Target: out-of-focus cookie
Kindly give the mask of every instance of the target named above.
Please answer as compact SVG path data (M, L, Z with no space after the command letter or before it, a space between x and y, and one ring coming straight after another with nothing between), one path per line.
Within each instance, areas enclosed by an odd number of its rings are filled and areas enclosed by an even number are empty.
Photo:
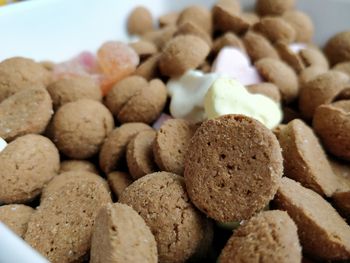
M28 88L19 92L18 92L4 100L0 103L0 137L6 140L10 141L20 136L31 133L35 133L39 134L45 131L53 113L51 97L46 90L41 88Z
M113 130L108 136L104 142L101 148L99 155L99 160L100 168L107 174L115 170L122 165L123 158L125 158L126 149L128 144L133 137L139 132L145 130L150 130L151 127L143 123L127 123Z
M6 205L0 206L0 221L6 225L14 232L19 236L23 238L24 235L27 230L28 221L34 212L34 209L28 206L19 204L14 204L12 205Z
M195 131L195 126L190 124L188 121L181 119L172 119L166 121L160 128L157 132L155 140L153 146L153 151L155 159L157 164L161 170L178 174L182 176L184 169L184 164L187 148L190 141Z
M295 43L296 42L300 42L304 43L311 42L314 34L314 26L312 21L310 17L305 13L301 11L297 10L289 10L283 14L282 18L288 22L294 29L296 33ZM287 2L289 1L284 1Z
M142 39L145 40L153 42L157 47L159 51L163 50L167 43L172 39L174 35L177 30L177 26L175 25L170 25L157 30L151 31L146 33L142 35Z
M211 35L212 31L212 19L210 11L204 7L199 5L194 5L186 8L180 13L178 18L177 21L177 25L180 26L185 23L189 22L192 23L201 29L208 34Z
M145 130L139 132L129 143L127 147L126 157L129 170L130 174L135 180L140 178L143 176L157 171L157 166L154 160L153 152L152 147L156 137L156 132L153 130Z
M53 104L54 109L57 110L61 106L69 102L72 102L81 99L90 99L98 101L102 101L102 94L100 88L95 81L90 78L84 77L75 77L73 78L61 79L49 85L47 89L50 94Z
M171 12L160 16L158 19L159 26L162 28L163 27L171 25L176 25L176 23L180 14L177 12Z
M133 72L134 75L142 77L149 81L153 79L158 77L159 73L158 67L158 63L161 55L158 53L150 57L138 66L134 73Z
M260 20L260 18L256 13L252 12L244 12L240 14L242 15L241 16L250 26L250 27L254 25L254 24L259 22Z
M322 67L314 66L309 67L305 68L299 72L299 77L298 75L300 89L310 81L314 79L318 76L322 74L327 72L327 69L326 69Z
M305 66L306 67L310 67L314 66L321 67L327 70L329 69L329 63L327 59L323 53L322 52L322 51L315 47L307 47L307 48L300 50L299 55L301 58Z
M90 262L93 263L98 263L103 262L108 263L137 262L154 263L158 262L157 251L157 245L153 235L143 219L137 212L130 207L126 205L118 203L108 204L100 210L96 218L93 230L91 243Z
M247 86L247 89L250 93L255 94L261 94L266 96L272 99L277 102L280 102L281 100L281 96L280 92L278 88L275 84L267 82L265 82L263 83L255 84Z
M295 4L295 0L257 0L255 8L257 13L263 16L270 15L281 15L287 11L288 11L294 8Z
M88 161L84 160L67 160L60 163L60 169L59 173L62 173L70 171L85 171L93 173L98 174L98 172L96 166L92 163Z
M334 65L338 63L345 62L350 60L350 31L346 31L337 34L328 40L328 41L325 46L324 51L329 60L331 65Z
M146 7L142 6L137 6L139 7L134 8L130 14L127 21L127 27L129 34L133 34L140 35L147 32L152 30L153 28L153 18L151 13Z
M298 233L301 244L303 248L303 252L316 258L323 260L345 260L350 258L350 228L330 204L319 195L313 191L303 187L298 183L288 178L284 177L276 195L274 202L278 209L287 211L289 215L294 221L298 228Z
M143 40L141 38L141 40L129 44L135 51L139 56L141 60L143 60L158 52L157 46L153 43L149 41Z
M227 46L235 47L243 51L245 51L245 47L242 41L238 36L231 32L228 32L216 39L215 40L213 44L212 51L213 54L215 55L219 53L221 49Z
M18 138L11 142L7 146L0 154L0 165L1 169L0 174L0 203L21 203L30 201L39 195L46 184L58 173L59 167L59 154L57 149L51 141L45 137L38 135L29 134Z
M236 230L223 249L219 258L221 263L238 262L271 262L300 263L302 255L298 237L296 225L286 212L277 210L275 211L270 211L262 212L246 222Z
M107 177L108 183L112 191L116 197L118 200L124 190L133 182L133 179L132 178L128 173L119 171L115 171L108 174L107 173Z
M221 222L241 221L249 218L264 208L273 197L277 190L283 171L283 160L280 146L274 134L260 122L243 115L225 115L218 118L203 122L192 138L185 156L185 168L184 175L188 193L193 203L202 211L212 218ZM240 200L235 203L231 200Z
M60 183L54 187L50 187L51 191L47 192L46 198L43 198L40 205L30 219L26 233L24 237L28 243L51 262L82 262L88 253L90 248L92 231L97 213L102 207L111 202L111 198L102 178L94 174L86 172L70 172L60 175L50 182L49 186L51 184L55 185L55 179L60 181L62 177L67 176L71 178L70 179ZM69 173L80 173L82 176L69 175Z
M187 22L180 24L174 36L183 35L193 35L199 37L205 41L208 45L210 48L212 45L212 40L210 35L195 24L191 22Z
M305 67L304 63L302 59L299 54L295 52L291 49L289 44L282 42L277 42L275 45L275 47L279 54L280 58L293 68L297 73L301 72Z
M151 230L157 242L159 262L184 262L190 259L201 259L206 255L211 244L213 231L211 222L192 205L187 195L183 177L170 173L162 172L147 175L139 179L125 189L120 198L119 201L130 206L139 213Z
M82 99L77 101L68 103L59 108L54 117L52 125L53 133L53 140L60 151L68 157L76 159L86 159L91 157L98 153L105 139L112 130L114 126L114 122L113 117L109 110L102 104L94 100L86 99Z
M336 192L332 197L333 204L334 204L336 208L342 216L346 219L347 219L348 223L350 222L350 191L345 191L347 192Z
M345 73L350 76L350 61L346 62L342 62L335 65L332 69L333 70L341 71L341 72Z
M322 105L316 109L313 121L313 127L315 131L319 136L323 144L328 151L336 156L345 160L350 161L350 100L343 100L327 105Z

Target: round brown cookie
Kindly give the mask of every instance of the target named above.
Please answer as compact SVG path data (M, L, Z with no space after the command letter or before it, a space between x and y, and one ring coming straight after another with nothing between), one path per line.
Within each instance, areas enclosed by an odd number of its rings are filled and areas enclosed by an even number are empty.
M350 31L346 31L337 34L331 38L329 40L326 44L324 50L324 51L329 60L331 65L334 65L338 63L345 62L350 60Z
M158 263L157 245L153 235L143 219L137 212L130 207L126 205L118 203L108 204L100 210L96 218L92 236L91 244L90 261L92 263L99 263L101 262L110 263L139 262L152 263Z
M175 25L170 25L157 30L155 30L142 35L142 39L145 40L152 42L157 46L158 50L163 50L163 49L168 42L172 39L174 35L177 30L177 26Z
M196 127L192 125L187 121L182 119L171 119L164 122L164 123L157 132L155 140L153 146L153 151L155 159L157 164L161 170L178 174L182 176L184 169L184 162L187 149L189 143L195 131Z
M271 15L281 15L286 12L294 8L295 4L295 0L257 0L256 3L256 7L255 5L256 12L262 16Z
M348 76L340 72L336 71L330 71L320 75L308 82L303 85L300 90L299 103L299 109L304 118L308 119L312 119L313 116L317 107L323 104L327 104L331 103L336 96L341 92L345 85L349 80Z
M279 55L276 50L268 40L263 36L257 33L252 31L248 31L243 38L243 41L248 54L250 58L253 62L257 61L263 58L267 58L267 57L275 59L279 59Z
M304 69L300 72L298 78L299 78L299 82L300 90L308 82L314 79L318 76L322 74L327 72L327 70L325 68L316 66L312 66Z
M188 193L193 203L210 217L221 222L241 221L249 218L264 208L273 197L277 190L283 171L283 161L280 147L274 134L261 123L243 115L225 115L218 118L203 122L191 139L185 158L185 166L184 175Z
M195 24L192 22L186 22L179 25L177 30L174 36L183 35L193 35L198 37L205 41L208 45L210 47L213 45L212 40L210 35Z
M332 69L333 70L340 71L344 73L345 73L350 76L350 61L346 62L344 62L336 64Z
M66 180L65 183L59 183L60 187L57 185L47 194L47 198L42 199L40 205L29 221L27 231L24 237L29 244L51 262L82 262L90 248L92 231L96 216L99 210L107 204L111 202L111 198L102 178L94 174L86 172L71 172L57 176L50 184L71 173L81 173L81 176L77 175L70 176L72 180Z
M85 171L97 174L99 174L95 165L92 163L88 161L82 160L67 160L60 163L60 169L59 173L62 173L70 171Z
M6 59L0 63L0 102L10 96L17 92L27 88L38 87L46 87L50 83L51 79L51 75L49 71L45 69L42 65L33 61L33 60L20 57L13 57L15 58Z
M343 100L345 101L340 101L327 105L322 105L316 109L313 121L313 127L315 131L319 136L323 144L328 151L336 156L345 160L350 161L350 100Z
M138 66L136 70L135 70L133 74L144 78L148 81L158 77L159 73L158 66L158 64L161 54L158 53L150 57Z
M289 177L299 182L306 187L312 189L320 194L329 197L337 190L337 182L323 149L312 129L300 120L297 119L290 122L279 134L278 139L283 150L284 164L284 174Z
M119 112L117 116L118 120L122 123L131 122L141 122L149 124L154 122L159 116L162 112L165 106L167 97L167 90L165 84L159 79L153 79L141 91L130 98L123 106Z
M45 131L45 129L49 122L53 113L51 97L46 90L42 88L28 88L13 95L4 100L0 104L0 137L8 141L10 141L20 136L31 133L41 133Z
M255 65L257 69L264 79L268 82L275 84L279 89L282 96L282 100L287 103L291 102L298 96L299 90L297 77L293 69L288 65L282 61L277 59L269 58L263 58L256 62Z
M114 126L113 116L104 105L94 100L84 99L68 103L62 106L56 113L53 119L53 140L60 151L70 158L79 159L87 159L98 153L102 144L107 136L112 130Z
M137 6L139 7L134 8L130 14L127 21L127 26L128 32L129 34L133 34L140 35L149 31L153 30L153 18L151 12L146 8L142 6Z
M239 49L244 52L245 52L245 48L243 43L241 39L238 36L231 32L228 32L223 35L219 37L216 39L215 40L213 44L212 51L211 51L214 55L218 54L221 49L227 46L231 46Z
M299 54L294 52L289 46L287 43L281 42L277 42L275 45L275 47L279 54L280 58L284 61L290 66L298 73L302 71L305 67L304 63L302 59Z
M215 4L221 6L226 9L231 13L238 14L242 12L242 10L241 5L239 0L217 0ZM214 11L213 9L212 11Z
M257 32L261 33L263 35L273 43L280 42L290 43L294 42L296 37L296 33L293 27L286 21L279 17L263 17L258 23L254 24L253 29Z
M153 43L149 41L143 40L142 39L138 41L133 43L128 44L135 50L135 51L139 56L141 60L143 60L158 52L158 50L157 46Z
M256 94L261 94L266 96L272 99L277 102L280 102L281 100L281 96L280 92L278 88L275 84L267 82L263 83L255 84L247 86L247 90L251 93Z
M62 79L58 80L47 87L48 92L49 92L53 102L53 106L55 110L56 110L63 105L69 102L76 101L80 99L90 99L98 101L102 101L102 94L100 88L95 81L90 78L86 77L73 77L75 78Z
M299 42L303 43L307 42L311 42L314 34L314 26L310 16L303 12L298 10L289 10L283 14L282 18L288 22L294 29L296 33L296 35L295 42Z
M122 125L111 132L106 139L103 144L100 151L99 156L99 160L100 168L107 174L116 169L120 166L122 161L125 156L127 145L132 138L139 132L145 130L149 130L152 128L146 124L140 123L128 123Z
M119 198L122 193L133 181L133 180L130 175L124 172L116 171L108 174L107 175L107 179L110 187L116 198L119 199Z
M9 227L12 231L18 235L18 236L23 237L27 229L28 222L35 210L32 208L28 206L19 204L14 204L12 205L6 205L0 206L0 221Z
M313 257L323 260L336 260L349 259L350 255L350 228L330 204L319 195L313 191L303 187L298 183L286 177L282 177L282 182L277 192L274 202L278 209L287 211L289 215L297 225L300 242L303 248L303 252Z
M158 170L154 158L152 148L153 143L156 137L156 133L153 129L151 130L147 130L141 131L128 143L126 155L127 163L130 175L136 180L146 175L154 172Z
M178 18L180 14L177 12L171 12L160 16L158 19L159 27L163 27L171 25L176 25Z
M299 53L299 55L303 62L305 66L305 67L309 67L314 66L321 67L327 70L329 69L329 64L327 59L323 53L322 52L322 51L317 48L313 47L308 47L304 49L302 49Z
M241 16L243 19L244 20L250 25L250 27L254 25L254 24L259 22L260 21L260 17L255 13L251 12L243 12L241 15Z
M0 154L0 165L1 169L0 174L0 203L20 203L27 202L33 199L41 193L42 189L57 173L59 169L59 154L54 144L48 139L40 135L35 135L29 134L18 138L11 142L7 146Z
M235 231L220 254L220 263L239 262L257 262L266 263L271 262L300 263L302 258L301 249L299 242L296 225L286 212L277 210L275 211L268 211L262 212L252 218L246 222Z
M334 194L333 193L332 200L334 205L339 212L348 222L349 224L350 220L350 191L345 191L347 192L338 192Z
M184 262L190 259L201 258L207 253L212 241L213 234L212 223L192 205L187 195L183 177L173 174L165 172L160 172L147 175L139 179L125 189L121 196L119 201L132 207L139 213L151 230L155 237L157 244L159 258L159 262Z
M212 31L212 18L211 13L209 10L202 6L198 5L194 5L186 8L181 12L177 20L177 25L180 26L185 23L189 22L192 23L201 29L208 34L211 35Z
M197 68L201 64L202 64L209 53L210 49L207 43L199 37L190 35L181 35L175 37L167 43L163 51L159 60L159 66L160 70L163 75L172 77L176 77L180 76L188 70Z

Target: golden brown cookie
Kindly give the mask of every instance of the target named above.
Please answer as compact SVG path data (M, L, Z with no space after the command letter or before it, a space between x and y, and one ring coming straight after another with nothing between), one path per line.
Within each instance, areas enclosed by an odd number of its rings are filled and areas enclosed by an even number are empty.
M150 228L155 237L157 243L159 262L185 262L186 260L204 257L211 244L213 232L211 221L198 211L191 203L187 195L183 177L170 173L162 172L147 175L139 179L125 189L121 196L119 201L130 206L138 212Z
M298 96L299 90L297 77L293 69L288 65L282 61L277 59L269 58L263 58L256 62L255 65L257 69L264 79L268 82L275 84L279 89L281 93L283 101L288 103L294 100Z
M212 52L214 55L218 54L221 49L227 46L230 46L235 47L239 49L244 52L245 52L245 48L243 43L241 39L238 36L231 32L228 32L216 39L215 40L213 44L212 51Z
M176 25L179 15L179 13L177 12L171 12L160 16L158 19L159 27L165 27L171 25Z
M281 15L287 11L288 11L294 8L295 4L295 0L257 0L255 8L256 8L256 12L262 16L271 15Z
M294 29L296 33L295 43L296 42L300 42L304 43L307 42L311 42L314 34L314 26L310 16L303 12L298 10L289 10L283 14L282 18L288 22Z
M204 7L199 5L195 5L185 8L179 15L179 16L177 20L177 25L180 26L185 23L189 22L192 23L208 34L211 35L212 31L212 17L210 11Z
M277 211L268 211L262 212L250 219L237 229L231 237L222 251L220 257L220 263L239 262L259 262L264 263L271 262L300 263L302 255L298 237L296 225L286 212L275 210Z
M19 57L13 57L15 58L6 59L0 63L0 102L19 91L28 88L46 87L50 83L51 79L51 75L49 71L44 68L41 64L37 63L30 59Z
M341 71L341 72L345 73L350 76L350 61L348 62L342 62L335 65L332 69L333 70Z
M144 78L148 81L158 77L159 73L158 67L158 63L161 55L158 53L150 57L149 57L149 58L139 65L133 74Z
M139 132L145 130L149 130L152 128L146 124L140 123L127 123L113 130L108 136L104 142L101 148L99 155L99 160L100 168L107 174L115 170L122 165L123 158L125 158L125 156L127 145L134 136Z
M137 212L130 207L126 205L118 203L108 204L100 210L96 218L93 230L91 243L90 262L93 263L99 263L101 262L110 263L139 262L152 263L158 263L157 245L153 235L143 219Z
M69 102L72 102L81 99L90 99L98 101L102 101L102 95L101 90L99 86L93 79L86 77L73 77L75 78L62 79L58 80L47 87L48 92L49 92L53 102L53 106L55 110L56 110L63 105Z
M27 230L27 228L28 222L35 210L32 208L28 206L19 204L15 204L11 205L6 205L0 206L0 221L6 225L15 233L19 236L23 238L24 235Z
M280 187L277 192L274 202L279 209L287 211L289 215L295 222L298 228L298 233L301 244L303 248L303 252L316 258L323 260L344 260L350 258L350 228L330 204L319 195L313 191L303 187L298 183L291 179L284 177Z
M60 172L58 173L62 173L70 171L85 171L97 174L99 174L95 165L92 163L88 161L82 160L67 160L60 163Z
M345 62L350 60L350 31L346 31L337 34L328 40L324 49L324 51L330 62L332 66L338 63Z
M39 134L44 132L53 114L52 103L50 96L46 90L42 88L27 88L27 89L20 91L4 100L0 104L0 137L6 140L10 141L18 137L26 134L35 133Z
M139 56L141 60L143 60L153 55L158 52L158 50L157 46L153 43L149 41L143 40L142 39L138 41L133 43L128 44L135 50L135 51Z
M319 136L323 144L328 151L336 156L345 160L350 161L350 100L343 100L327 105L322 105L316 109L313 121L313 127L315 131Z
M250 27L254 25L254 24L259 22L260 21L260 17L255 13L251 12L244 12L240 14L242 15L241 16L250 26Z
M262 83L256 84L255 84L247 86L247 89L250 93L255 94L261 94L266 96L272 99L277 102L280 102L281 100L281 95L279 89L275 84L267 82Z
M185 159L185 166L184 175L188 193L193 203L202 211L212 218L221 222L241 221L249 218L264 208L273 197L277 190L283 171L283 161L280 146L274 134L261 123L243 115L225 115L218 118L203 122L191 139Z
M151 13L146 7L142 6L137 6L139 7L134 8L130 14L127 21L127 27L129 34L133 34L140 35L147 32L152 30L153 28L153 18Z
M112 130L114 126L114 122L113 117L109 110L101 103L93 100L85 99L84 99L68 103L62 106L56 113L53 119L53 140L60 151L68 157L76 159L86 159L91 157L98 153L105 139Z
M190 124L188 121L181 119L172 119L166 121L160 128L157 132L155 140L153 146L153 151L156 162L161 170L178 174L179 175L183 175L184 167L184 162L188 145L195 131L195 126Z
M163 49L168 42L172 39L174 35L177 30L177 26L175 25L170 25L162 28L161 29L148 32L142 35L142 39L145 40L152 42L157 46L158 50L163 50Z
M201 64L202 64L209 53L209 47L207 43L199 37L190 35L182 35L175 37L167 43L159 60L159 66L160 70L163 75L173 77L177 77L189 70L197 68Z
M58 180L63 176L71 176L70 180L66 180L65 183L59 183L60 187L50 187L51 191L47 192L46 198L42 198L40 205L32 216L28 224L28 228L24 238L31 246L44 256L51 262L82 262L88 253L90 248L92 231L98 211L107 204L111 202L111 198L102 178L94 174L86 172L69 172L64 174L59 175L54 179ZM68 173L81 173L81 176L71 175ZM49 183L55 185L55 180Z
M308 47L304 49L302 49L299 53L299 55L303 62L305 66L305 67L309 67L314 66L321 67L327 70L329 69L329 64L327 59L323 53L322 52L322 51L315 47Z
M327 72L327 69L326 69L322 67L314 66L303 69L301 72L300 71L298 78L299 78L299 82L300 90L308 82L314 79L318 76L322 74Z
M146 175L157 171L158 168L154 160L153 152L152 147L156 137L156 132L153 130L146 130L138 133L128 144L126 154L126 158L129 171L130 175L136 180Z
M29 134L18 138L11 142L7 146L0 154L0 165L1 169L0 174L0 203L22 203L30 201L36 197L41 193L43 187L58 173L59 167L59 154L57 149L51 141L45 137L38 135Z
M321 145L313 131L304 123L300 120L297 119L290 122L279 134L278 138L283 151L282 151L284 159L284 175L300 182L304 186L313 190L322 195L329 197L337 190L337 182L327 158L327 157Z
M127 173L119 171L115 171L108 174L107 173L107 177L108 183L112 191L118 200L121 194L133 181L132 177Z

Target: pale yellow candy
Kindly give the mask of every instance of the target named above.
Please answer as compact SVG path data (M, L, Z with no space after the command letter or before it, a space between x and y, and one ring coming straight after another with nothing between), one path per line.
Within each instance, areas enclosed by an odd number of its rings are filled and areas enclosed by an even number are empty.
M206 116L210 119L218 117L227 114L242 114L253 118L261 122L270 129L272 129L281 123L282 115L281 105L270 98L266 96L258 94L250 94L247 90L241 83L233 79L225 77L220 77L214 81L206 94L204 103Z

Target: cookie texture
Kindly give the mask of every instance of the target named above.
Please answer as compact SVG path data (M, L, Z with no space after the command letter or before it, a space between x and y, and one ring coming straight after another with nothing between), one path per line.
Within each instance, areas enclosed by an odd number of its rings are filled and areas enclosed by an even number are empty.
M128 44L135 50L135 52L139 55L140 59L144 59L149 57L154 54L158 52L157 46L153 43L149 41L143 40L139 40L139 41Z
M27 230L28 221L34 212L34 209L28 206L20 204L13 204L11 205L6 205L0 206L0 221L6 225L15 233L19 236L23 238L24 235Z
M185 167L184 174L187 190L192 202L202 211L212 218L221 222L240 221L251 217L266 206L276 193L283 171L283 160L280 146L274 134L258 121L242 115L225 115L218 118L203 122L191 139L185 159Z
M241 39L235 34L231 32L228 32L223 35L215 39L215 40L213 43L212 51L211 52L216 55L217 54L218 54L221 49L227 46L235 47L243 51L245 51L245 47Z
M38 135L29 134L18 138L11 142L7 146L0 154L0 165L1 169L0 174L0 203L22 203L30 201L36 197L41 193L43 187L58 173L59 167L59 154L57 149L51 141L45 137Z
M109 183L110 188L114 194L118 200L124 190L133 182L133 179L132 178L128 173L119 171L115 171L108 174L107 175L108 185Z
M88 161L84 160L67 160L60 163L60 172L58 173L62 173L70 171L85 171L93 173L98 174L98 172L96 166L92 163Z
M275 84L266 82L264 83L255 84L247 86L247 89L250 93L255 94L261 94L266 96L272 99L277 102L280 102L281 100L281 96L280 92L278 88Z
M157 242L158 256L159 262L184 262L190 259L201 259L207 252L212 240L213 231L211 222L192 205L187 195L183 177L173 174L165 172L160 172L147 175L136 181L124 190L120 198L119 202L129 205L142 217L150 228Z
M137 6L139 7L134 8L130 14L127 21L127 27L129 34L133 34L140 35L147 32L152 30L153 28L153 18L151 13L146 7L142 6Z
M350 60L350 31L344 31L346 32L341 32L329 39L325 46L324 51L327 56L329 60L331 65L334 65L338 63L345 62Z
M96 218L93 231L91 243L90 262L95 263L103 262L108 263L137 262L154 263L158 262L157 257L157 247L155 239L149 228L139 214L129 206L118 203L113 204L108 204L100 210Z
M314 26L312 21L310 17L305 13L301 11L297 10L289 10L283 14L282 18L286 21L292 26L295 31L296 35L295 42L300 42L304 43L311 42L314 34ZM287 2L289 1L284 1Z
M293 9L295 4L295 0L257 0L256 3L256 12L261 15L263 16L270 15L281 15L287 11Z
M203 31L210 35L211 35L213 29L212 28L212 17L210 11L204 7L199 5L193 5L184 9L179 15L179 16L177 20L177 25L181 27L183 24L188 23L192 23Z

